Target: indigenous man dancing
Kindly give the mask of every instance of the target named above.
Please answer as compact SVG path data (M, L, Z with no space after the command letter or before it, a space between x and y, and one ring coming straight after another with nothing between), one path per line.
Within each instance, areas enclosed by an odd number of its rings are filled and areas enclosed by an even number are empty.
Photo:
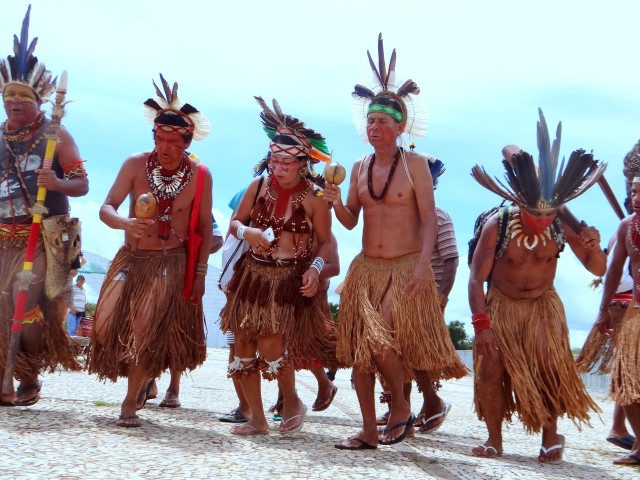
M484 187L516 204L505 214L491 216L484 225L472 260L469 284L469 299L475 333L474 355L475 383L475 405L479 418L485 421L489 435L487 442L471 450L475 456L490 457L503 454L501 426L515 411L529 433L542 431L542 444L538 460L544 463L561 462L565 440L557 431L557 417L565 414L579 425L589 421L588 409L600 410L587 393L577 373L569 345L567 325L562 303L553 286L558 257L566 241L589 272L600 277L606 271L606 256L600 247L600 235L596 229L577 222L573 225L559 216L565 203L581 194L598 180L605 168L582 150L576 150L571 154L565 169L556 177L560 144L560 124L552 148L544 116L541 110L538 131L539 162L537 171L532 156L521 150L504 160L509 188L495 182L479 165L472 168L472 176ZM490 275L491 281L487 294L482 287Z
M235 336L235 359L229 366L229 373L238 379L251 410L251 421L232 427L232 434L243 435L267 434L269 430L261 399L259 370L268 380L277 379L283 397L282 420L278 429L281 435L296 432L302 429L307 409L295 391L295 366L318 360L329 366L335 366L335 335L326 298L319 291L319 279L331 247L330 215L325 202L314 194L313 184L308 178L311 162L329 161L328 151L323 137L292 116L284 114L275 99L273 112L261 98L255 97L263 109L261 116L264 128L271 140L268 177L256 179L250 184L230 224L230 233L249 243L251 249L238 261L234 275L227 287L227 303L222 312L222 329L232 331ZM312 259L314 240L317 244L317 256Z
M88 193L88 180L76 144L67 130L61 126L58 132L58 141L51 169L42 169L47 142L46 135L51 123L41 108L43 103L55 89L57 81L33 53L38 38L28 43L29 8L23 22L20 38L14 37L14 55L0 61L0 83L7 119L1 126L0 167L0 321L0 376L4 375L11 321L17 291L18 274L22 269L34 212L33 208L39 186L48 190L44 205L47 211L43 225L46 234L47 225L57 223L65 228L70 227L64 245L73 245L72 250L79 252L79 230L76 218L68 224L69 205L68 196L78 197ZM14 368L14 376L20 383L14 399L13 389L0 397L2 405L28 406L36 403L40 396L39 372L46 370L54 371L58 364L68 369L79 369L73 347L65 329L68 277L71 264L45 258L45 240L39 238L32 270L34 275L29 284L19 350Z
M336 185L327 185L324 192L325 199L333 203L336 217L347 229L353 229L358 223L360 211L364 210L363 250L351 264L342 290L338 326L338 360L353 367L353 378L363 418L363 429L356 435L338 444L335 448L352 450L377 448L378 443L393 444L402 441L413 427L415 418L403 394L403 382L411 379L415 370L428 372L431 380L462 378L467 371L454 349L446 326L430 262L437 234L437 223L432 180L426 156L399 148L396 142L403 132L415 137L424 133L426 123L416 111L416 97L420 89L410 79L397 88L395 81L395 49L387 73L381 35L378 43L380 62L379 70L374 68L374 75L377 80L376 91L356 84L354 95L359 105L357 122L366 130L366 139L374 149L374 153L355 163L352 171L346 205L342 202L340 190ZM387 426L379 439L376 424L374 393L376 371L380 373L391 396L390 411ZM394 175L400 162L399 174Z
M640 465L640 350L638 346L640 335L640 308L638 298L640 283L640 177L634 177L632 183L630 197L634 214L626 218L621 222L617 232L617 241L612 253L612 259L606 276L598 323L602 332L610 332L614 325L609 307L622 277L626 259L630 258L633 277L633 299L622 320L615 326L616 330L614 338L614 354L611 371L611 395L618 405L622 406L635 436L631 451L627 456L614 460L613 464L632 465Z
M90 346L88 371L115 382L120 376L128 378L128 388L117 424L124 427L139 427L141 422L135 411L144 406L151 381L168 368L181 372L193 369L204 362L206 354L203 313L201 299L205 290L205 279L212 236L212 180L209 171L191 158L186 150L193 140L200 140L209 134L208 120L189 103L183 104L177 96L177 83L171 89L161 74L164 95L156 85L157 100L150 99L145 102L147 116L153 123L154 151L131 155L126 159L100 210L100 219L110 227L125 230L125 243L112 262L103 284L95 314L94 333ZM150 218L131 218L119 215L117 210L131 192L136 199L147 194L147 201L157 205ZM187 268L187 256L196 258L195 272ZM198 233L203 239L198 247L192 240ZM198 226L192 230L190 223Z

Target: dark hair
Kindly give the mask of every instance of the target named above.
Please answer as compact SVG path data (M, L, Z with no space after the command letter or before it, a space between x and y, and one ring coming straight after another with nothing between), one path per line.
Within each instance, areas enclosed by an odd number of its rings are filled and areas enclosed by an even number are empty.
M76 281L77 282L81 280L85 280L85 277L82 275L78 275Z

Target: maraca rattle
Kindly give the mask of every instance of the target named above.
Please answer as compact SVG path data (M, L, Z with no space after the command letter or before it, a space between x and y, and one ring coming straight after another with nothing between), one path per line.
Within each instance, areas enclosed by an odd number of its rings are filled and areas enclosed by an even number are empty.
M346 177L346 169L339 162L333 162L327 165L326 165L324 170L323 175L325 179L328 183L336 185L340 185L344 181ZM332 203L329 203L329 208L332 208Z
M153 214L155 210L156 204L155 196L151 193L140 194L136 202L135 209L135 214L137 218L150 218Z
M149 192L150 193L141 194L138 198L135 205L135 214L136 218L148 219L154 214L156 206L156 200L153 194ZM136 251L139 239L136 238L132 240L131 247L133 251Z

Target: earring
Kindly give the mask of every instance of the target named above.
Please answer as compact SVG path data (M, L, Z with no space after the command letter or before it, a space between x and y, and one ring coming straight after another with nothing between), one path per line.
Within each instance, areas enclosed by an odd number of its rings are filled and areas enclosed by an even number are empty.
M300 166L302 167L298 168L297 173L300 178L304 178L308 173L308 169L306 165L304 166Z

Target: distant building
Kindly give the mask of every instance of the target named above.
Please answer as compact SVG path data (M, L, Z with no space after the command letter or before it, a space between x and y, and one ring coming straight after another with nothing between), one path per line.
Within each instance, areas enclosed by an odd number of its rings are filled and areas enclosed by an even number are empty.
M217 284L221 271L217 266L209 265L209 270L206 279L206 290L203 300L203 305L205 314L207 334L207 347L222 347L226 346L226 339L219 327L220 311L226 302L226 298L222 291L219 289ZM88 271L81 272L86 278L85 287L88 287L87 300L92 303L96 302L105 277L104 273L93 273L92 269L97 271L102 269L107 270L111 260L83 249L83 254L88 263L86 266Z

